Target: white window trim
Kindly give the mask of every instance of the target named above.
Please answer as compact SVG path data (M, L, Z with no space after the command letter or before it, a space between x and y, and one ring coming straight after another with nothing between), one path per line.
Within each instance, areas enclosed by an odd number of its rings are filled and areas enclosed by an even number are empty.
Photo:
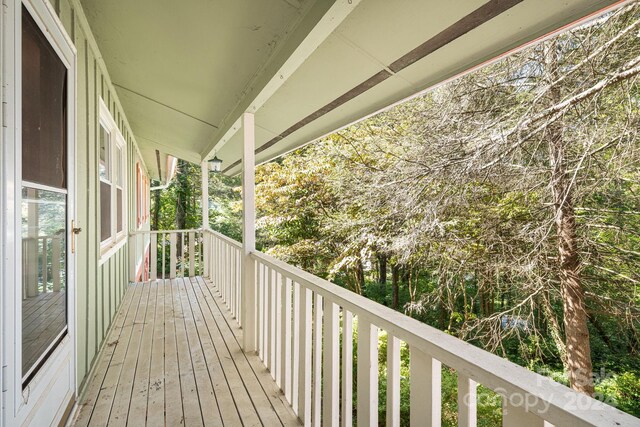
M108 133L110 142L109 147L110 151L109 156L109 173L110 179L106 180L99 176L99 158L97 168L98 178L100 182L104 182L110 184L111 190L111 207L110 211L111 219L111 230L110 237L100 243L101 262L103 262L115 253L121 247L125 244L128 228L127 201L127 162L126 143L108 108L102 99L100 99L100 112L99 123ZM123 193L122 197L123 223L122 231L117 232L117 188L121 188ZM116 175L118 171L117 163L118 159L120 162L120 172L121 186L116 185L118 178ZM117 155L118 147L122 154L119 160ZM101 221L99 221L99 227L101 227ZM98 150L100 149L98 140ZM101 216L101 207L99 210Z

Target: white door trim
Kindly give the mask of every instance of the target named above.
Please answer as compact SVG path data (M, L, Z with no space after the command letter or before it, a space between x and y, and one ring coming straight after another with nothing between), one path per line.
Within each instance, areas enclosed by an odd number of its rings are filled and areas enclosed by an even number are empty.
M48 0L2 0L5 5L2 29L2 56L4 93L3 97L5 125L2 129L2 172L1 181L2 201L2 248L3 256L1 263L2 294L1 298L3 317L1 324L2 330L2 365L6 365L3 375L3 409L0 415L0 425L20 425L24 423L59 422L69 400L75 396L77 382L76 377L76 284L75 257L71 251L71 237L67 232L67 298L68 334L56 348L26 388L22 389L21 338L21 286L16 285L22 281L21 244L21 189L22 185L21 128L21 42L22 10L23 4L43 31L51 45L67 68L67 139L67 226L70 231L71 219L76 217L75 197L76 157L76 75L77 71L75 47Z

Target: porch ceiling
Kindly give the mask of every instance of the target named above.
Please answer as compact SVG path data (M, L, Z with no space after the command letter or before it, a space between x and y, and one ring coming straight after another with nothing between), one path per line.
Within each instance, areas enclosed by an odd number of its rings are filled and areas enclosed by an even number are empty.
M257 162L265 162L402 99L616 2L611 0L473 0L451 2L432 0L316 0L206 0L172 1L81 0L147 164L155 164L155 149L194 162L214 155L214 151L223 161L223 169L230 174L239 173L242 133L233 131L243 111L256 111Z

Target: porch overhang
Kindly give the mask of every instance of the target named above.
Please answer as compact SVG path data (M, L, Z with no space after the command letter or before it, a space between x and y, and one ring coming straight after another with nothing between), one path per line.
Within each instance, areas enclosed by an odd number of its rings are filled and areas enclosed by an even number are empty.
M268 161L382 109L602 10L625 1L601 0L475 0L452 2L429 0L403 1L363 0L265 0L260 2L206 1L175 2L159 5L151 0L132 2L124 0L81 0L147 165L156 165L156 151L196 162L218 155L222 160L225 174L240 173L242 150L241 116L245 112L255 113L256 163ZM159 173L150 166L152 176Z

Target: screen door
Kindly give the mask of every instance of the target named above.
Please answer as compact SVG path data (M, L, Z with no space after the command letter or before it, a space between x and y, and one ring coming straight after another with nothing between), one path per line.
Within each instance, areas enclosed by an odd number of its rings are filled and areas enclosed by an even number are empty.
M67 252L68 220L68 177L67 98L68 70L26 8L22 7L22 186L21 190L22 290L22 367L23 387L32 378L67 333L68 321L68 256Z

